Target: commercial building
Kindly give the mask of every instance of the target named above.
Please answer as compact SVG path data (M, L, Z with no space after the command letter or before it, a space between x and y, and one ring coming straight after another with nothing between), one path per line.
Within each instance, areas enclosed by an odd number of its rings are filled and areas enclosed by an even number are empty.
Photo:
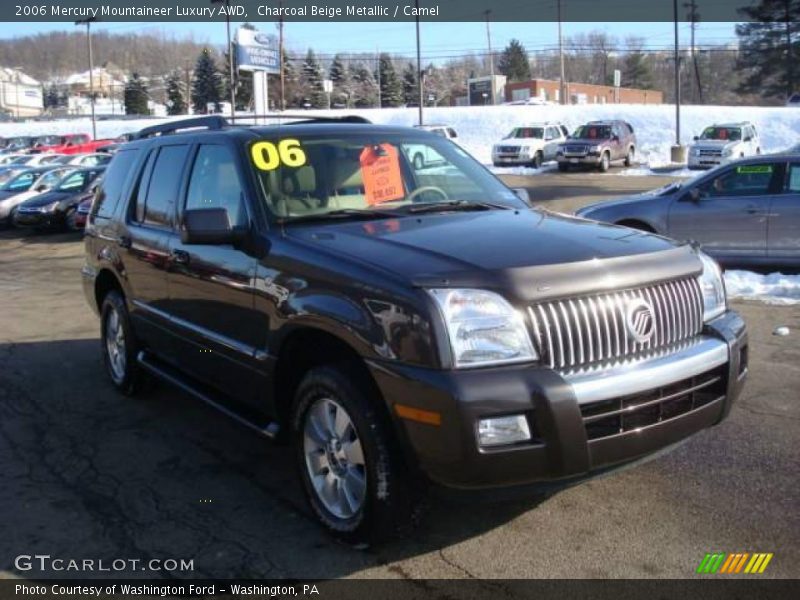
M12 117L37 117L43 113L43 95L41 83L18 69L2 67L0 71L0 112Z
M572 104L612 104L616 103L631 104L663 104L663 95L662 91L579 83L565 82L567 103ZM534 98L549 102L560 103L560 82L555 80L535 79L523 82L506 83L504 87L506 102L517 102L524 101Z

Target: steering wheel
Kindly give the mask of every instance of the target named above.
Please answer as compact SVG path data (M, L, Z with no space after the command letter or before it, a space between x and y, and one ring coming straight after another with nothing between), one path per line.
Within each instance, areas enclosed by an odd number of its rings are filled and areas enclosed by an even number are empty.
M442 199L446 201L450 199L446 192L440 188L436 186L423 186L416 189L409 194L406 201L413 202L416 197L425 192L434 192L440 195Z

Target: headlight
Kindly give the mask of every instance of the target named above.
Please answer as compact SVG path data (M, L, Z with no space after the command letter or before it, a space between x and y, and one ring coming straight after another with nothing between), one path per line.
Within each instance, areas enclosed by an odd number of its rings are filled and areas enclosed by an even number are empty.
M592 145L587 149L592 153L598 153L600 150L600 146L598 145Z
M700 148L696 147L692 147L690 152L692 156L699 156L700 154Z
M732 148L729 147L724 149L722 154L724 157L728 157L732 155L733 153L733 148Z
M727 308L726 301L726 294L723 277L719 266L716 261L706 254L702 252L697 253L703 264L703 272L698 279L703 296L704 308L704 321L707 322L725 312Z
M520 155L523 156L528 156L530 153L530 148L524 146L520 148Z
M60 202L59 201L55 201L40 208L41 212L52 212L56 210L59 206Z
M493 292L476 289L431 289L430 293L440 308L447 330L456 368L538 360L538 356L534 349L524 322L520 314L501 296Z

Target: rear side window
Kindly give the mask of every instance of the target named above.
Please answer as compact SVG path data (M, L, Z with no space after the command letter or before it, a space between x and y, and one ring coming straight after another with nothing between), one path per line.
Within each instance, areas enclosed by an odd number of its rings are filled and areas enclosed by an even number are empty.
M149 181L142 181L137 198L137 203L135 211L136 220L146 225L161 227L171 227L172 208L178 195L183 172L183 168L188 152L188 145L171 145L161 147L157 152L154 161L152 155L149 162L153 161ZM145 171L145 178L149 169L149 164Z
M134 162L138 156L139 150L134 148L120 151L113 157L105 174L104 180L93 205L92 215L102 218L112 218L120 199L124 186Z
M789 192L796 193L800 193L800 164L790 164L789 170L790 168L789 175L787 185Z
M228 213L230 223L234 226L246 225L246 215L243 205L243 189L236 166L235 158L228 146L205 144L200 146L195 159L189 184L186 205L186 209L211 208L225 208Z

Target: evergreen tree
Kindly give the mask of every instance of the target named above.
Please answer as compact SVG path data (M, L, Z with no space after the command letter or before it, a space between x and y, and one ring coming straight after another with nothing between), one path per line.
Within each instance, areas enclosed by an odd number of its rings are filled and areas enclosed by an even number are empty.
M182 75L177 71L173 71L168 76L166 80L167 112L170 115L182 115L187 113L188 109L188 104L186 94L185 86Z
M60 107L60 102L61 96L55 83L51 83L49 87L44 91L43 98L43 105L44 109L52 109Z
M380 103L381 107L397 107L401 105L403 101L403 96L402 83L398 77L393 64L389 55L383 52L379 58L379 65L378 69L380 92Z
M621 73L622 86L643 89L653 89L653 79L650 64L645 54L640 50L635 50L627 53L624 58Z
M353 95L353 82L350 75L350 70L344 64L340 55L337 53L332 62L329 71L329 77L333 83L333 98L335 102L342 103L349 107L351 103L351 99Z
M354 90L353 97L353 104L359 108L368 108L378 106L378 86L370 70L361 62L350 67L352 81Z
M418 79L415 66L413 63L409 62L403 72L402 82L403 100L406 105L417 104L419 103L419 96Z
M528 55L523 45L517 39L512 39L508 45L503 51L498 62L498 69L501 74L506 76L510 82L521 81L526 81L531 79L531 75L529 59Z
M214 104L214 110L219 111L219 104L222 98L222 79L214 59L209 50L204 48L197 60L192 83L191 100L195 113L204 114L208 112L208 104Z
M253 71L243 71L239 70L237 76L236 98L237 110L250 110L253 103Z
M133 73L126 84L124 91L124 97L125 111L127 115L149 115L148 100L148 90L146 85L138 73Z
M309 48L302 67L302 80L306 101L310 104L312 108L325 108L327 105L327 97L323 87L323 71L312 49Z
M736 25L736 32L739 39L740 57L738 67L747 73L739 87L739 92L746 93L755 92L766 98L785 99L800 89L800 67L796 64L800 58L800 0L761 0L758 5L739 9L750 19L747 23Z

